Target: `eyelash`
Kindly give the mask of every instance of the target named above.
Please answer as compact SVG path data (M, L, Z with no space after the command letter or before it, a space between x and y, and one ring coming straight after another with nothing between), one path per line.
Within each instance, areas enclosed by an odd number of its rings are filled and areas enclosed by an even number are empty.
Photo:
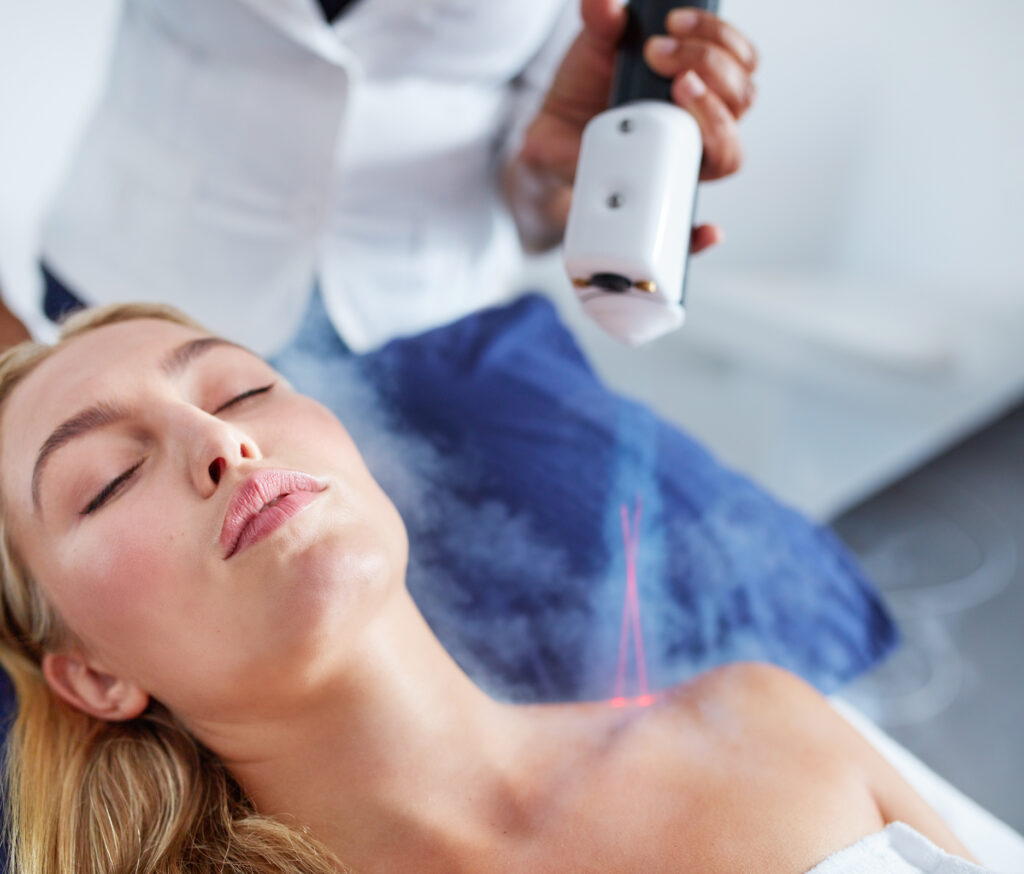
M276 383L272 383L265 386L251 389L233 398L213 411L213 415L217 415L224 410L252 396L268 392Z
M100 507L114 494L119 490L122 484L129 480L142 463L140 460L139 462L121 474L109 483L98 493L81 513L81 515L88 515Z
M80 515L89 515L106 503L134 474L144 462L140 461L109 482L89 503L80 513ZM274 387L275 382L268 385L252 389L238 395L214 410L213 414L216 415L238 403L250 397L265 393Z

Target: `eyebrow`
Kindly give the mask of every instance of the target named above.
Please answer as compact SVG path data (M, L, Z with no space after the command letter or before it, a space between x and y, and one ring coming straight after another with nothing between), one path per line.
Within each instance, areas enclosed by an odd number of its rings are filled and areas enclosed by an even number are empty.
M47 463L54 453L74 439L96 429L110 425L128 418L133 410L123 404L100 401L81 411L57 426L41 446L34 465L31 484L33 506L36 513L40 512L40 489L41 479ZM168 377L178 376L196 359L212 349L225 346L246 350L237 344L219 337L202 337L182 343L170 351L160 363L159 368Z

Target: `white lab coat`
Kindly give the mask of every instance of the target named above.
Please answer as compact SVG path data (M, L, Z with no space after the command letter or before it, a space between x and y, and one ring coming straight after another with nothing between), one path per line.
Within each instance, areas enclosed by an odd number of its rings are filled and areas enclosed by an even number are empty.
M331 27L311 0L125 0L109 80L43 225L41 255L58 276L90 303L152 299L176 304L214 330L269 354L285 344L297 326L314 282L318 280L330 318L350 346L363 351L396 336L433 327L506 297L520 250L496 185L501 151L527 123L579 25L576 0L359 0Z

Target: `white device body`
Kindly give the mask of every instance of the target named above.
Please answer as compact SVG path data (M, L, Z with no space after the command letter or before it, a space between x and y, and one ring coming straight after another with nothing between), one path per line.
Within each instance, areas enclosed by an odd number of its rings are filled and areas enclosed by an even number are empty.
M697 184L702 155L702 136L694 117L675 105L659 100L642 100L613 108L593 118L584 130L564 244L564 263L585 311L608 332L631 345L639 345L678 328L684 322L683 296Z

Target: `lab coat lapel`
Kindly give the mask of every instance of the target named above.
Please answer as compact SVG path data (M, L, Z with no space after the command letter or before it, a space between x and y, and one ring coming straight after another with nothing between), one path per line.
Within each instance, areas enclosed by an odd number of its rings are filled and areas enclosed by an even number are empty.
M338 65L343 65L352 60L324 18L317 4L312 0L236 0L259 14L298 43L328 61Z

